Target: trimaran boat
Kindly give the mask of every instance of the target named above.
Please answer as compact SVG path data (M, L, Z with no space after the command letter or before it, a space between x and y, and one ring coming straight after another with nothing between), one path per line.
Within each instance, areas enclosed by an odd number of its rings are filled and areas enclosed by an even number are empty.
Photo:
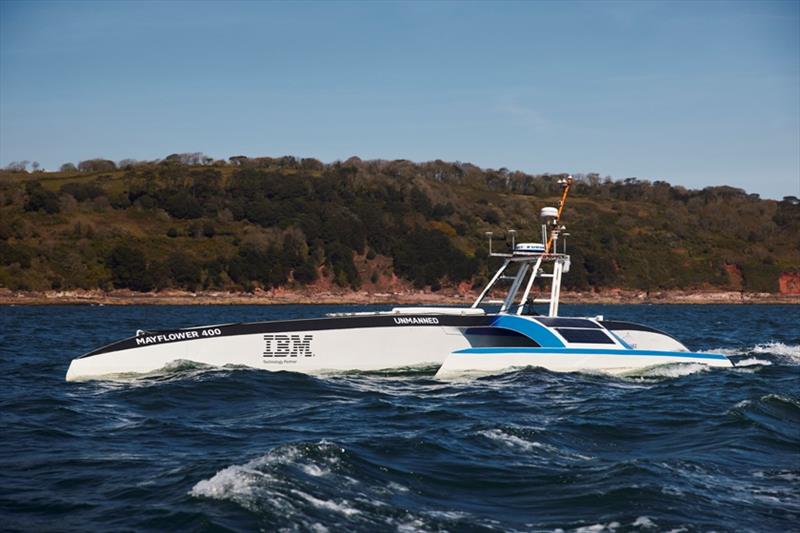
M562 275L570 270L570 257L566 252L562 214L573 178L561 179L562 193L559 208L543 207L542 243L513 243L509 253L494 253L489 232L489 254L504 261L471 307L405 307L383 312L335 313L321 318L228 324L159 331L137 331L135 336L102 347L72 360L66 375L67 380L95 379L117 375L154 372L180 360L214 366L235 365L275 371L280 370L316 374L347 371L369 371L437 365L436 377L444 378L473 374L488 374L525 366L542 367L554 371L598 371L621 375L657 365L680 363L697 363L728 368L734 364L723 354L692 352L672 336L650 327L634 323L594 317L563 317L558 315ZM497 312L488 313L480 306L493 304L489 298L501 292L498 284L511 282ZM531 298L537 280L549 286L549 298ZM547 316L525 313L532 304L550 304ZM562 253L558 252L559 239L562 243Z

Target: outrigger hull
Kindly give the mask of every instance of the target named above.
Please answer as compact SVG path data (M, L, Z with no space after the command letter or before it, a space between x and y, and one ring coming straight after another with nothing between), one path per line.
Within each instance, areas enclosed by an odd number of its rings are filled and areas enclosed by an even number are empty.
M575 349L529 349L481 348L458 350L449 355L437 372L436 377L440 379L494 374L525 367L539 367L558 372L599 372L616 375L628 374L663 365L696 363L714 367L733 367L731 362L724 354L633 350Z

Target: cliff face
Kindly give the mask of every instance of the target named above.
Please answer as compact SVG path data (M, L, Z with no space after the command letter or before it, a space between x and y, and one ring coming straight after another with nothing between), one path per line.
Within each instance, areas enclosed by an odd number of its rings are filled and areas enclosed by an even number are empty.
M779 290L780 294L795 295L800 295L800 272L783 272L779 279Z
M722 266L728 277L728 282L731 289L736 290L742 290L743 286L743 277L741 267L737 265L733 264L726 264Z

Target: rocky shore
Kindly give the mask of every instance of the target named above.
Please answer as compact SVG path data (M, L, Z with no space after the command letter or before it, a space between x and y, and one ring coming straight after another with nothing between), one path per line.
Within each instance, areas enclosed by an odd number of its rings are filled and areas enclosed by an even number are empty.
M474 301L476 294L472 292L442 290L437 292L411 290L392 292L346 291L341 290L317 291L280 289L268 291L258 290L252 293L211 291L191 292L173 290L144 293L125 290L105 291L96 290L64 291L14 291L0 288L0 305L180 305L205 305L332 304L467 305ZM800 304L800 294L751 293L736 291L689 290L648 292L612 289L596 292L576 292L562 291L561 296L562 303L607 304Z

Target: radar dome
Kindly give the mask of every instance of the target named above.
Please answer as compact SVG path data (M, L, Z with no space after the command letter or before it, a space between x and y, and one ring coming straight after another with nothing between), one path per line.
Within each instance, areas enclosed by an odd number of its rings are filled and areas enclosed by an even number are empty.
M544 207L546 208L542 208L540 214L541 218L557 218L558 214L558 209L554 207Z

